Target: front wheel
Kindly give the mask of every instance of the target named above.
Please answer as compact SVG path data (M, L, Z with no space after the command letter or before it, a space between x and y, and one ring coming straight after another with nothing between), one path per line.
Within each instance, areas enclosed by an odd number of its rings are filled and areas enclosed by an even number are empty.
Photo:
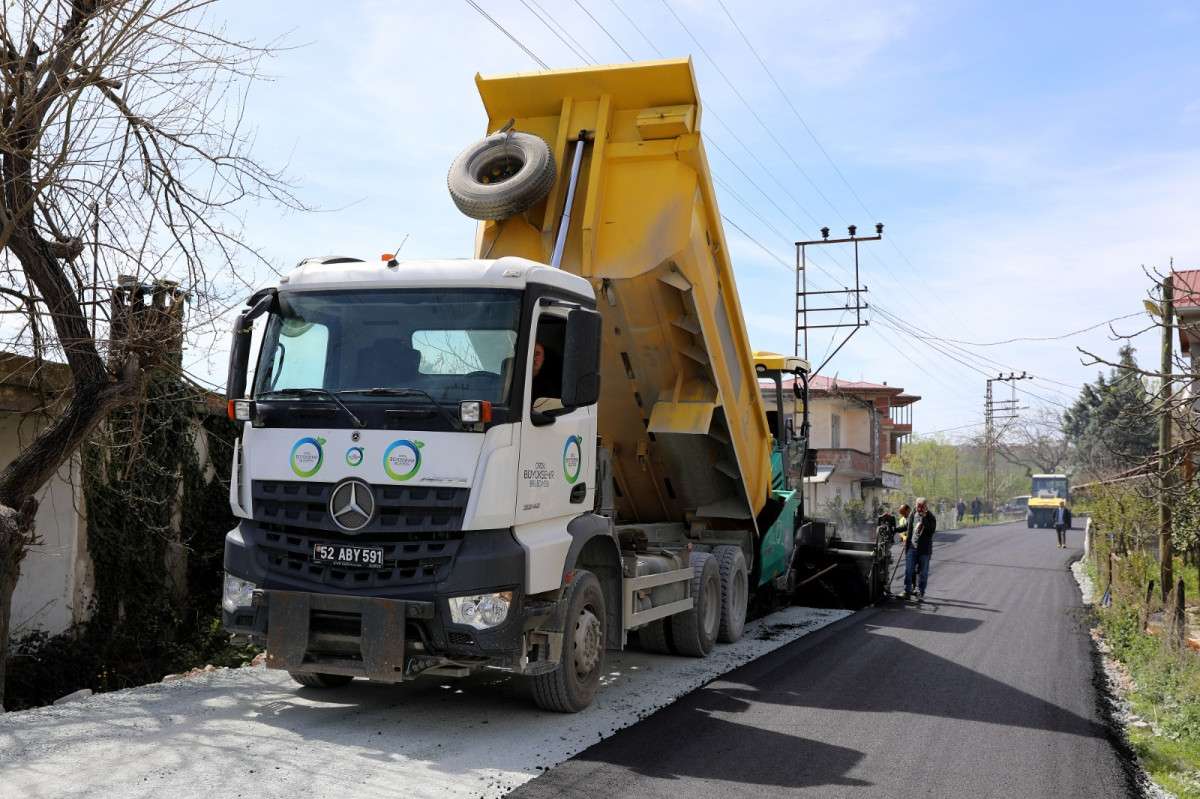
M292 679L303 687L319 689L331 689L345 686L353 680L353 676L322 673L288 672Z
M556 712L571 713L581 711L590 705L598 688L603 666L606 636L606 610L603 592L596 576L585 570L576 570L565 597L567 608L564 626L561 659L554 671L532 677L532 692L535 703L542 709Z

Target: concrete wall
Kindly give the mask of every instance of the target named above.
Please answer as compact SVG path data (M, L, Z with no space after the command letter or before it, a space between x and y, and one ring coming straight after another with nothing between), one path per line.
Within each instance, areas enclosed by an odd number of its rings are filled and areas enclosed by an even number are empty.
M18 635L33 629L43 629L53 634L61 632L83 618L93 589L92 566L86 547L86 519L83 506L79 460L77 456L70 459L41 491L35 529L43 541L30 550L21 565L21 575L13 598L12 635ZM32 417L13 413L0 413L0 469L9 464L34 435L35 421Z
M868 453L873 453L872 438L872 411L860 403L836 397L812 397L810 405L811 447L820 449L833 448L846 448ZM832 439L832 417L836 414L840 419L840 442L836 447Z

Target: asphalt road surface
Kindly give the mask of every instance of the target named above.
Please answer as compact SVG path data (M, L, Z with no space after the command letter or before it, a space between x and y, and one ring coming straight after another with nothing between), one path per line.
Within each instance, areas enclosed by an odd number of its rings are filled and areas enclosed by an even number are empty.
M1067 550L1056 549L1054 530L1027 530L1024 523L941 533L936 538L928 595L922 604L895 602L857 614L739 668L517 789L512 798L737 797L1051 797L1055 799L1137 796L1136 783L1108 733L1094 683L1093 660L1079 593L1067 564L1079 554L1082 532L1072 531Z

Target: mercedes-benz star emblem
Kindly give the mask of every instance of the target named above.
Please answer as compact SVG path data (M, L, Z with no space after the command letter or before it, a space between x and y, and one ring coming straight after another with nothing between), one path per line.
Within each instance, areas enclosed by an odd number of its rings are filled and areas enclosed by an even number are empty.
M337 486L332 493L329 503L329 509L332 519L338 527L347 532L356 532L367 526L373 517L375 509L375 500L370 486L361 480L350 479Z

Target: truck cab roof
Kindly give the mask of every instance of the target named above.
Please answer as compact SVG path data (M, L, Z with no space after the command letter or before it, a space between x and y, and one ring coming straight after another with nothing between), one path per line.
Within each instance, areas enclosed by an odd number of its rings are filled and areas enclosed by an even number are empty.
M281 288L300 291L313 290L377 288L491 288L523 290L530 283L547 285L594 301L594 292L589 282L580 277L525 258L511 256L494 259L427 259L400 261L393 267L382 261L366 261L350 256L325 256L302 260L293 271L281 279Z

